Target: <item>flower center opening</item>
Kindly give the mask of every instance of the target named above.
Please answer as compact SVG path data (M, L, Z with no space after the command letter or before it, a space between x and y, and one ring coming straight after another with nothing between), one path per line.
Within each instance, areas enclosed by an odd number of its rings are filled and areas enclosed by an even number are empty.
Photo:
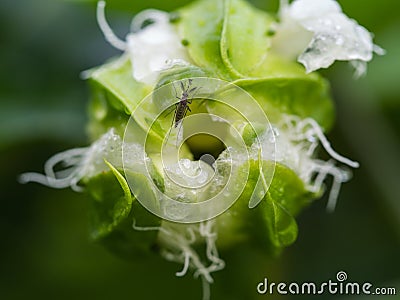
M217 159L218 157L226 148L225 144L220 140L214 136L208 134L202 133L193 135L186 140L186 143L192 153L195 160L199 160L203 157L207 157L206 154L210 155ZM205 161L205 162L210 164L209 160Z

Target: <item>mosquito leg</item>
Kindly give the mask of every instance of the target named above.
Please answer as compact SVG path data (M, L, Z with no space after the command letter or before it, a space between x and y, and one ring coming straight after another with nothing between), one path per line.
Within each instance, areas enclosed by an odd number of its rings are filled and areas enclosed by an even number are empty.
M173 109L172 109L164 116L167 117L174 111L176 111ZM175 108L176 109L176 108L178 104L176 103L174 104Z
M178 98L178 94L175 86L175 83L172 83L173 89L174 89L175 97Z
M186 116L188 109L190 112L190 108L187 106L186 106L184 115L182 119L180 120L178 126L179 124L179 126L176 142L176 148L178 148L178 142L180 133L183 126L183 121Z
M178 104L176 102L175 106L174 115L172 119L171 118L171 122L170 129L168 131L167 138L166 138L164 143L166 144L168 141L169 137L174 125L174 122L176 118L177 108ZM169 114L168 112L168 115L172 112L172 110Z
M183 120L184 119L180 120L178 126L179 126L177 135L176 140L176 148L178 148L178 143L181 130L183 126Z
M209 99L203 99L203 101L202 99L198 105L199 106L201 106L204 102L208 100Z
M192 96L191 99L195 98L201 89L201 87L197 87L195 88L195 92Z

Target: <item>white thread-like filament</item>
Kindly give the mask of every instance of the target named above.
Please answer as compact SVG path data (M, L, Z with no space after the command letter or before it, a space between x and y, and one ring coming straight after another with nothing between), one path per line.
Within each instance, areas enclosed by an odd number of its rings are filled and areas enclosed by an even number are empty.
M105 8L106 4L105 1L99 1L97 5L97 21L100 28L106 40L114 47L124 52L127 48L125 41L122 40L117 37L109 25L106 19L105 14Z
M155 9L148 9L143 11L142 11L135 16L132 20L130 28L133 33L140 31L145 21L150 20L154 22L154 23L167 21L167 17L166 13Z
M202 281L203 296L203 300L208 300L210 297L210 284L214 281L210 273L223 269L225 266L225 262L219 258L215 242L217 238L217 234L211 231L214 221L201 222L200 224L187 227L184 231L179 227L168 222L164 222L163 229L170 234L166 236L164 231L160 231L159 242L164 245L164 248L162 254L167 260L183 263L182 270L176 273L176 276L185 276L191 267L196 271L192 274L196 278L200 276ZM206 247L206 257L210 264L207 267L193 248L192 249L192 244L201 241L205 241Z
M175 275L179 277L180 277L184 276L187 272L189 267L190 260L190 256L189 252L185 252L184 255L185 259L184 257L184 263L183 268L180 272L176 272Z
M336 160L345 164L353 168L357 168L359 167L359 163L355 161L353 161L339 154L335 151L334 151L329 142L323 133L320 127L316 122L314 119L308 118L303 121L307 121L313 127L314 133L316 133L324 148L328 153L331 156Z
M83 158L90 148L87 147L85 148L78 148L65 151L57 154L51 157L45 164L44 169L46 174L41 174L33 172L29 172L21 174L18 179L20 183L36 182L37 183L54 188L60 189L65 188L70 186L73 190L79 192L83 189L77 184L81 178L80 173L79 163ZM54 167L59 163L63 163L65 168L65 166L69 167L68 169L57 172L54 171ZM65 176L66 172L68 175Z

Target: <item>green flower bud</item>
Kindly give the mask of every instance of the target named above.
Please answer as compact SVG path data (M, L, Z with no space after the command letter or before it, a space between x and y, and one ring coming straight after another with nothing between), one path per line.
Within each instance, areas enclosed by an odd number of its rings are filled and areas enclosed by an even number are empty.
M115 36L104 18L104 1L98 4L98 21L107 41L124 52L120 57L85 73L91 88L88 129L92 145L86 148L74 149L55 155L45 164L45 174L27 173L21 176L21 182L34 181L57 188L71 187L84 190L91 198L91 238L123 256L135 259L156 249L165 259L182 263L183 269L175 274L180 277L190 270L203 279L205 299L208 295L207 286L213 282L211 273L224 268L224 261L219 257L217 249L231 249L246 242L271 254L277 254L296 240L298 231L295 218L303 209L324 192L324 179L330 174L334 180L328 205L329 211L334 209L340 185L350 179L350 173L338 164L359 167L357 163L335 153L324 134L333 126L334 111L328 82L313 70L326 66L319 64L321 57L315 49L318 39L311 34L319 31L313 27L310 34L301 22L303 34L299 35L294 49L287 38L289 19L298 17L306 0L295 0L291 9L286 3L281 12L281 25L271 14L258 10L242 0L199 0L170 14L154 10L143 11L133 19L131 31L124 42ZM314 53L291 53L311 40ZM333 158L325 162L318 158L317 148L321 146ZM54 167L63 162L69 169L65 172L55 172ZM296 55L307 66L307 71L295 61ZM356 39L360 36L352 37L347 30L343 36ZM342 12L328 3L337 15ZM306 16L315 16L311 11L305 11ZM329 62L342 58L330 57Z

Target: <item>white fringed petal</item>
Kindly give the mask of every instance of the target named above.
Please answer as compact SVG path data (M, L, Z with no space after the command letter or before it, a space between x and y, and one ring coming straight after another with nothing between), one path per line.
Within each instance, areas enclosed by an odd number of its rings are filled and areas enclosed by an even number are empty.
M154 84L161 70L171 67L171 61L188 61L186 51L174 27L169 22L169 17L168 13L160 11L151 10L142 12L140 15L136 16L133 22L134 24L136 18L145 19L142 15L147 14L148 18L155 22L138 31L128 34L127 39L127 50L130 56L133 68L133 76L138 81L150 84ZM152 16L157 16L157 18L152 18Z
M131 24L131 33L128 34L125 41L118 38L114 33L108 24L105 17L105 1L99 1L97 8L97 19L99 26L108 42L116 48L126 52L128 54L132 64L132 73L135 80L151 85L155 84L157 77L162 70L167 69L176 64L185 64L189 61L188 56L176 30L169 22L169 14L165 12L153 9L145 10L134 17ZM152 22L146 26L143 24L148 21Z
M287 1L282 1L280 11L281 22L278 27L276 35L273 40L273 48L281 54L291 59L296 59L305 66L307 72L311 72L323 68L327 68L337 60L350 61L356 69L356 75L363 75L367 69L365 63L371 60L374 52L378 54L384 54L383 50L372 43L373 35L354 20L349 18L342 12L341 8L337 2L333 0L297 0L288 6Z

